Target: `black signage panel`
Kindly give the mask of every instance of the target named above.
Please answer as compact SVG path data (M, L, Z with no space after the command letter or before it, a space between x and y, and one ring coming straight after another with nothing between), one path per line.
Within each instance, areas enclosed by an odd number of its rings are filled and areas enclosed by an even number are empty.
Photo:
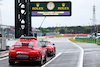
M62 1L64 2L61 1L59 2L31 2L30 4L31 16L71 16L71 2L69 1Z

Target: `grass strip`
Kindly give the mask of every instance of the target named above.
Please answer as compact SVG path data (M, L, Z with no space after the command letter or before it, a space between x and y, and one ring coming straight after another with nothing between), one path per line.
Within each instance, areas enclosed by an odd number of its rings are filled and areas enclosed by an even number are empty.
M79 41L72 38L69 39L69 40L76 43L91 43L89 42L83 41Z

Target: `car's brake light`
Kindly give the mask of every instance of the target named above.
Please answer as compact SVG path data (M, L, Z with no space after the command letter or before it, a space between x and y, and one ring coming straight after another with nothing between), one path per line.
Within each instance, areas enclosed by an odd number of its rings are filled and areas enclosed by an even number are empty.
M16 50L15 51L15 46L13 46L10 50L10 52L15 52Z
M34 49L34 47L31 48Z
M15 49L15 46L14 46L10 49L13 50Z

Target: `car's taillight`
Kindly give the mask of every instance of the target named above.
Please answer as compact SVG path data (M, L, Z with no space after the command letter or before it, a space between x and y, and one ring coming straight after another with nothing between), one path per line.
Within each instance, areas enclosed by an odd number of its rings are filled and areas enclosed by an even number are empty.
M39 58L39 54L37 52L37 58Z
M14 47L13 47L8 51L13 52L15 52L16 51Z
M10 49L13 50L15 49L15 46L14 46Z
M34 50L34 47L31 48Z

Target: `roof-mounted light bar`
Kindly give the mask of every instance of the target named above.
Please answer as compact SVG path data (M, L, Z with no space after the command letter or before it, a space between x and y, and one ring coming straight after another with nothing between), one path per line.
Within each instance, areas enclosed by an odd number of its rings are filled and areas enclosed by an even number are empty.
M24 37L20 37L19 39L26 39Z
M18 39L24 39L31 40L32 39L36 40L36 37L21 37Z

